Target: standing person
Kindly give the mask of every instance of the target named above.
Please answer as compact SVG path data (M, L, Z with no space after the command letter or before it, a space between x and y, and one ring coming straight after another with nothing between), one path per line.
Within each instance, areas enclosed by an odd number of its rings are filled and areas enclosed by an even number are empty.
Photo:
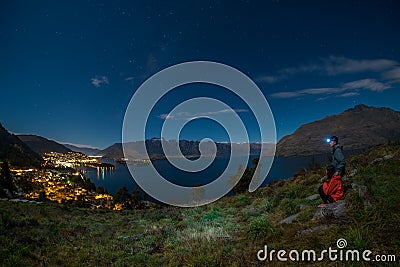
M345 159L342 151L343 147L338 144L338 138L337 136L333 136L329 138L328 137L327 141L332 149L332 165L334 166L335 170L335 175L340 175L338 176L343 177L345 174Z
M330 165L326 167L326 172L327 178L319 188L318 190L322 200L323 200L323 203L318 206L320 208L324 206L329 203L333 203L336 202L342 198L344 194L344 188L343 183L341 179L341 176L337 174L337 172L334 166Z

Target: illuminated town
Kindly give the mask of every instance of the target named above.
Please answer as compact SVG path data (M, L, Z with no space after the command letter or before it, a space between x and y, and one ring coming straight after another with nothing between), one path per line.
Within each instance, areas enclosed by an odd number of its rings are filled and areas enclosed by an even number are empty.
M113 197L103 189L96 188L82 173L83 167L87 166L101 169L106 168L113 169L114 165L99 162L96 158L86 156L80 153L70 152L66 154L51 152L43 155L45 162L41 169L11 169L14 179L20 184L25 186L24 190L18 190L25 192L24 197L31 199L43 199L44 197L49 200L64 204L65 203L77 204L80 206L95 208L102 208L118 210L122 209L122 205L113 203Z

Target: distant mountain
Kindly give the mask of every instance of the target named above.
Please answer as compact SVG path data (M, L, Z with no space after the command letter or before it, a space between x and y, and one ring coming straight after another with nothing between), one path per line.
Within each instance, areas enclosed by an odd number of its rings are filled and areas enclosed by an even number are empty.
M104 156L102 157L113 159L120 159L124 157L121 143L116 143L102 150L101 153Z
M43 137L35 135L18 135L18 138L28 145L32 150L41 155L45 153L53 152L62 153L67 153L73 151L63 145L52 140L47 139Z
M68 144L63 144L64 146L73 151L76 152L82 153L88 156L95 156L102 155L102 150L93 148L85 147L79 147L74 145Z
M278 142L276 155L285 157L289 156L312 155L326 153L330 151L328 145L325 141L327 137L334 135L339 136L339 143L344 146L345 151L361 149L367 148L376 145L385 143L389 141L400 141L400 112L387 108L383 108L371 107L360 104L337 115L328 116L320 120L300 126L293 134L284 137Z
M16 136L9 133L0 123L0 161L8 160L11 165L21 167L39 166L44 161L38 154L33 151L23 142Z
M139 141L135 142L130 142L126 144L126 155L124 156L121 143L117 143L105 149L101 152L106 158L119 159L126 157L129 159L139 159L146 158L147 153L143 147L143 141ZM161 140L156 138L145 141L145 145L150 156L150 158L155 159L165 158L165 151L170 151L167 153L173 156L178 156L178 154L175 150L178 141L174 140L170 140L166 141L164 150L161 144ZM216 155L220 157L229 156L231 152L231 147L234 147L238 154L245 155L245 148L247 144L235 143L222 143L216 142L215 145L217 150ZM179 145L182 155L192 157L200 156L199 141L180 140ZM259 154L261 149L261 143L250 143L250 154ZM202 150L205 155L212 155L213 151L213 146L211 142L209 143L204 143ZM273 146L268 144L263 152L263 155L269 154Z

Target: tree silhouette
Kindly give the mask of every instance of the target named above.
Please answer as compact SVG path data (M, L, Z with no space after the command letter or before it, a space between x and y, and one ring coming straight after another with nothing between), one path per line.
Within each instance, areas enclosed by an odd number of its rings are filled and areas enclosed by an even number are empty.
M132 190L132 202L135 208L139 209L143 208L143 201L145 198L145 192L143 191L139 188L136 188Z
M5 189L12 191L15 189L14 183L12 178L11 173L8 162L6 161L5 161L1 164L0 179L0 186Z
M123 207L126 209L132 209L134 206L133 199L132 201L132 196L129 192L126 186L125 185L118 189L114 196L114 203L123 204Z
M131 195L130 195L128 190L126 186L125 185L120 188L120 190L119 188L115 194L114 198L114 202L116 203L123 204L127 202L127 201L131 199Z
M234 187L232 190L232 192L234 192L236 194L242 193L247 191L253 176L255 172L257 166L259 162L259 158L255 158L252 160L252 164L254 164L250 167L246 167L242 176L238 182ZM240 166L238 172L242 170Z

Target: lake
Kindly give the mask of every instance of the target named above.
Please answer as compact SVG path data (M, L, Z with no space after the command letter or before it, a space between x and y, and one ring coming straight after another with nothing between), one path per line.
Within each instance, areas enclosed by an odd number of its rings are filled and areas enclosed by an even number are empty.
M222 157L220 158L215 158L211 165L204 170L196 173L191 173L179 170L169 163L168 160L157 160L153 161L154 166L163 177L176 184L184 186L195 186L201 184L206 184L216 179L224 170L228 164L229 158ZM111 160L103 160L103 162L111 163L117 167L113 170L109 170L97 168L84 167L85 175L97 186L103 186L112 196L120 188L125 185L130 190L138 187L131 175L126 165L119 164ZM313 157L309 156L307 157L299 157L275 158L269 174L263 184L264 186L272 181L290 178L301 170L307 168ZM149 165L142 166L134 166L136 172L142 175L146 175ZM317 161L324 166L327 162L327 155L314 156ZM251 160L256 156L250 156L248 165L251 165ZM230 175L233 175L238 171L236 170Z

